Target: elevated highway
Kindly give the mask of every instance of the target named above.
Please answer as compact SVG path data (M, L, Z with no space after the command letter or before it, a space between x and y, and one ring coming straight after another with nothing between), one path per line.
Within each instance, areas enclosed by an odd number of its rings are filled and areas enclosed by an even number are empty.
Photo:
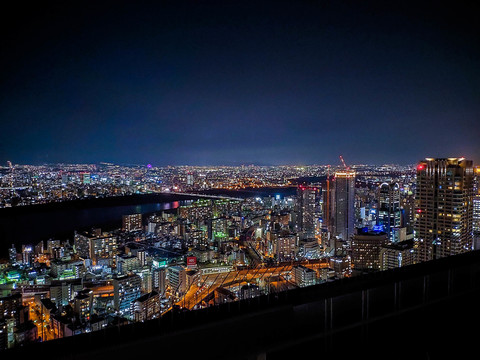
M203 300L215 291L219 287L227 287L235 285L239 286L244 284L253 283L257 283L268 278L275 276L282 276L291 275L292 267L300 264L313 269L325 268L328 267L327 260L320 260L292 262L277 266L267 267L260 265L253 269L235 270L223 273L217 273L206 275L202 275L199 281L191 285L186 293L181 300L177 302L177 306L191 310Z

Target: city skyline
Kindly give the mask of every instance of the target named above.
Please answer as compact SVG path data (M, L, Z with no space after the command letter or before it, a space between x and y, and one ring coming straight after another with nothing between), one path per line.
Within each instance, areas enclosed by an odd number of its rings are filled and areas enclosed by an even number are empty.
M480 248L480 24L474 3L365 0L227 1L206 0L142 1L105 0L93 2L68 1L14 2L2 9L0 75L0 358L86 359L110 356L120 360L146 355L202 359L302 359L310 357L428 359L471 356L477 333L471 329L480 319Z
M156 165L289 164L336 163L340 153L350 163L414 163L425 157L463 156L479 163L478 124L478 93L480 77L477 67L480 52L478 42L479 27L469 6L458 4L446 7L406 2L399 4L376 2L295 3L251 2L220 4L212 2L201 3L187 2L152 5L102 2L94 5L52 4L22 8L14 6L3 23L4 55L1 60L0 163L90 163L100 161L119 163L139 163Z
M427 158L415 166L348 166L340 156L342 166L266 167L124 167L112 164L87 164L43 166L12 166L0 168L0 275L0 351L8 355L26 351L52 357L48 343L67 344L71 337L83 334L73 347L53 352L61 358L73 352L116 351L120 336L131 328L165 340L168 323L177 325L178 314L190 317L184 324L201 327L204 334L214 311L227 319L240 309L254 319L258 314L252 303L274 312L274 318L284 318L286 306L292 306L298 326L308 326L305 310L295 311L308 300L308 313L334 329L355 326L363 337L390 348L391 330L399 331L394 340L402 337L413 321L430 325L429 316L423 320L418 317L418 305L427 311L438 302L465 295L465 283L478 292L475 280L480 248L479 167L464 158ZM380 331L390 335L383 341L360 329L378 316L380 310L387 318ZM140 351L130 333L123 347L134 354ZM458 306L446 304L443 313L458 319ZM308 331L321 337L329 335L324 326L314 326ZM413 315L399 330L397 315L400 308L401 317ZM290 321L282 321L281 329L298 333ZM113 334L112 350L104 349L106 334ZM263 345L261 350L245 348L248 353L273 352ZM252 334L250 319L243 333ZM288 348L298 356L298 344ZM325 350L339 349L325 342ZM420 345L420 349L431 352L431 347ZM475 313L469 310L467 324ZM214 322L214 330L224 326Z

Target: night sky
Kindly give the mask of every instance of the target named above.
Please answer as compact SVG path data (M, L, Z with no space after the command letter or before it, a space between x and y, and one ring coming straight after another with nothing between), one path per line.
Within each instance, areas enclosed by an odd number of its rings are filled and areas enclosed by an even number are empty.
M340 1L178 1L136 2L75 1L47 2L35 6L24 0L1 10L2 50L0 64L0 166L8 160L18 164L108 162L162 165L319 164L337 164L339 154L350 164L413 163L425 157L465 156L480 163L480 17L474 9L454 2L442 6L440 2Z

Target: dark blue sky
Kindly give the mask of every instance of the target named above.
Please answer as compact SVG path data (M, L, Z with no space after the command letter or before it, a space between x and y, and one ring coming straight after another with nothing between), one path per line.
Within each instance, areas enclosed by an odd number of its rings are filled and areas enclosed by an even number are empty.
M206 165L254 163L265 164L316 164L337 163L341 153L348 163L412 163L426 156L465 156L480 162L480 37L478 14L471 8L453 2L441 9L439 2L426 2L300 1L285 1L164 1L154 5L143 2L49 2L32 8L25 2L12 11L2 10L2 56L0 62L0 163L89 162L151 163L155 165L191 164Z

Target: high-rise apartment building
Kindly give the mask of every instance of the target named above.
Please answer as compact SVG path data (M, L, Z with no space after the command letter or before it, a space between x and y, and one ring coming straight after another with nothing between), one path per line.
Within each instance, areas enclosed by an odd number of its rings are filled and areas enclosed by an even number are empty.
M354 233L354 212L355 190L355 172L350 170L343 170L335 173L334 187L335 191L334 220L334 234L344 241L348 241Z
M133 304L133 308L134 317L135 321L140 322L146 321L160 316L160 298L158 292L154 291L151 291L136 299Z
M133 314L134 310L133 302L140 297L141 291L141 278L137 275L125 275L123 276L119 276L113 279L114 291L114 307L119 315L128 317L133 318Z
M134 214L130 215L123 215L122 220L122 230L128 232L140 230L142 229L142 214Z
M426 261L466 252L471 250L473 245L473 166L472 161L464 158L428 158L417 165L417 181L415 199L416 210L415 237L418 254L418 261Z
M401 226L401 218L402 216L400 206L400 191L398 183L382 183L378 189L377 198L378 203L377 210L377 224L383 227L384 231L389 234L390 240L393 240L393 229Z
M116 254L117 248L117 237L107 233L102 234L100 233L95 234L79 233L75 233L74 238L75 251L82 259L90 258L94 265L98 265L101 260L110 260L107 262L111 263Z
M172 292L178 294L184 294L187 289L187 285L186 272L185 268L179 265L173 266L168 267L168 284Z
M277 238L274 244L274 248L273 250L276 257L277 261L289 261L294 259L297 249L297 240L296 235L290 234L288 235L283 235Z
M152 271L152 283L154 290L156 290L159 294L161 298L165 295L166 285L166 269L164 268L157 268Z
M98 265L100 260L101 259L105 259L112 260L116 254L117 248L117 237L111 235L107 235L88 239L90 240L89 248L90 252L90 258L92 259L93 265ZM111 264L111 261L108 263Z
M316 200L319 189L315 187L305 186L300 185L297 189L297 228L302 239L315 238L315 220Z
M475 195L473 199L473 228L474 246L474 250L480 250L480 195Z
M127 273L137 269L141 268L138 257L137 257L133 255L129 255L121 254L122 255L117 255L116 259L116 263L117 273L120 274L127 274Z

